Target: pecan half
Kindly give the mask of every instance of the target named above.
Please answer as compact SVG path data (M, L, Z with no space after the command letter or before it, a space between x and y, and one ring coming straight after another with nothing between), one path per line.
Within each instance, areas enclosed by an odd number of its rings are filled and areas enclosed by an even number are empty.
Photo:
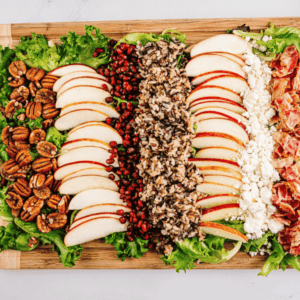
M52 194L50 198L47 200L46 204L51 208L56 210L57 208L58 210L58 205L60 202L62 198L62 197L58 195Z
M50 228L55 230L63 228L67 223L67 216L65 214L57 213L52 213L47 216L48 225Z
M53 192L58 192L61 185L62 181L58 180L60 181L54 180L54 182L52 188Z
M8 146L9 144L10 139L11 141L11 133L10 128L9 126L5 126L2 131L1 135L1 139L4 144L4 145Z
M39 188L43 186L45 182L46 178L45 174L40 173L36 173L38 174L35 174L30 178L29 185L30 188Z
M9 144L5 150L10 157L15 158L19 150L16 147L13 141L10 141Z
M32 97L35 97L36 95L36 91L37 93L38 89L34 82L30 82L29 85L29 90Z
M21 126L17 126L19 127L15 127L12 132L12 139L16 141L21 141L25 140L29 137L30 131L27 127Z
M31 155L29 150L22 150L18 152L15 159L17 163L18 163L20 167L23 167L27 165L31 162Z
M50 158L43 157L41 158L37 158L32 164L32 169L37 173L45 173L49 172L52 168L52 164L50 160Z
M39 117L41 116L42 112L42 104L39 102L29 102L26 108L26 116L30 119L35 120Z
M25 82L25 77L19 77L21 78L16 78L8 82L8 84L9 86L17 88L18 87L22 86Z
M51 162L53 166L53 170L55 173L58 168L57 158L56 160L56 158L52 158L51 161Z
M14 143L18 150L30 149L30 145L25 141L15 141L15 143Z
M59 78L59 77L52 75L47 74L42 80L41 83L42 87L48 89L53 89L54 84Z
M7 161L3 163L2 168L2 172L7 174L10 175L15 173L19 171L20 169L19 165L16 163L14 159L11 159L7 160Z
M14 209L18 210L22 208L23 204L23 200L22 197L14 192L8 192L8 198L6 200L7 205L11 208Z
M53 175L49 175L46 180L44 184L44 186L46 186L50 188L50 190L52 186L54 181L54 176Z
M38 143L36 148L38 153L42 156L51 158L55 156L57 152L57 147L53 144L49 142L45 141L43 141Z
M55 103L49 103L45 105L44 104L42 115L44 119L52 119L59 115L60 110L56 108Z
M18 101L14 100L12 100L6 105L5 110L5 116L8 118L13 118L14 115L17 109L21 109L22 107L22 103L21 105Z
M42 125L44 130L46 130L52 126L54 125L54 120L52 119L48 119L44 121L43 120Z
M21 210L22 209L13 209L11 211L14 218L15 216L15 218L19 217Z
M61 200L58 204L58 209L59 213L66 214L69 212L69 208L70 196L68 195L64 195L61 199Z
M24 221L29 222L34 220L39 214L44 204L44 201L41 199L36 198L38 197L32 196L25 202L23 206L23 210L21 213L21 219Z
M36 144L40 142L45 140L46 136L46 132L44 130L40 129L34 129L31 133L29 137L29 140L30 144Z
M41 231L43 233L48 233L52 230L51 229L48 225L48 221L46 215L44 214L38 216L36 222L37 220L37 226L40 232Z
M13 187L16 193L21 196L24 197L29 197L31 194L31 190L28 185L28 183L25 179L21 178L19 178L13 185Z
M43 69L39 69L39 68L34 67L29 70L28 71L26 74L27 79L30 81L37 81L41 80L44 76L45 75L45 71Z
M49 188L47 187L42 187L38 189L33 189L33 192L35 196L39 198L44 200L48 199L51 195L51 192Z
M15 100L21 103L24 103L29 97L29 90L28 88L24 86L20 86L19 88L14 89L12 93L10 94L10 98L11 100Z
M52 91L48 89L40 89L36 94L35 100L36 102L40 102L45 104L50 103L54 103L55 101L55 92Z
M9 72L13 77L18 78L25 74L26 72L26 66L24 62L20 61L14 61L9 65L9 69L8 67Z
M29 242L28 245L29 248L33 248L38 242L38 239L34 237L31 237L28 242Z

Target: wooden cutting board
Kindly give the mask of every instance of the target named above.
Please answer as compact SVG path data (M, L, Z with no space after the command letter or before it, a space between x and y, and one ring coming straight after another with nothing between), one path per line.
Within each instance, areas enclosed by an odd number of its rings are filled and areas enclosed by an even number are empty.
M105 35L115 39L119 39L127 34L136 32L159 33L168 28L175 28L187 35L187 44L190 45L215 35L225 33L228 28L232 29L245 23L250 26L251 30L257 32L267 27L271 21L277 26L291 26L300 28L300 17L288 17L284 18L244 18L216 19L189 19L167 20L145 20L123 21L85 22L45 23L19 24L12 24L0 25L0 45L14 47L19 41L21 36L30 36L31 32L45 35L47 39L59 43L60 36L65 35L70 31L74 31L79 34L84 34L84 25L94 25L100 28ZM106 246L102 240L93 242L84 245L84 249L80 259L76 264L75 269L170 269L170 266L166 266L154 251L148 253L138 260L134 259L126 259L126 261L122 262L116 258L116 251L111 245L107 245ZM11 251L5 251L0 254L0 269L64 269L63 265L59 262L58 257L56 252L52 252L51 247L44 246L29 252ZM261 268L266 258L260 255L250 258L247 254L239 253L232 259L224 263L218 265L206 264L200 264L195 267L198 269L257 269ZM0 225L4 223L0 220Z

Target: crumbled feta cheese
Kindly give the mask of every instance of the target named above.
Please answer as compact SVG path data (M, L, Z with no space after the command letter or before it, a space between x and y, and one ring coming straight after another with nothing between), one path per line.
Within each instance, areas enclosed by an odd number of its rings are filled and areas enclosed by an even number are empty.
M278 222L274 219L271 219L268 224L268 227L272 233L277 234L278 232L283 230L284 229L284 225Z
M264 37L263 35L262 41L267 42L269 41L269 37L265 35Z

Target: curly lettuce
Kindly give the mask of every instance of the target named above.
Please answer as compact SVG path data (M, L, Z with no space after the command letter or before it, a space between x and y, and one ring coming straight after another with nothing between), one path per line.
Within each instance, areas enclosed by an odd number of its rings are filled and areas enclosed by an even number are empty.
M60 150L61 146L67 139L67 134L64 134L60 132L54 127L50 127L47 131L46 138L45 140L52 143L56 145L57 149Z

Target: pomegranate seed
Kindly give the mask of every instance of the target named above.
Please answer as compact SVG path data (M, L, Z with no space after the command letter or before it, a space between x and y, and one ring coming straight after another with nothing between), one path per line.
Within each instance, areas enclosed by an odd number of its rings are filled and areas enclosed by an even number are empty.
M106 121L107 124L110 125L111 125L112 119L111 118L107 118Z
M99 56L98 55L98 52L96 51L95 51L92 56L95 57Z
M114 163L114 159L107 159L106 162L109 166L110 165Z
M137 218L133 218L132 222L133 220L133 223L137 223L138 221L138 219Z
M129 61L127 60L124 61L124 66L129 66Z
M141 219L138 223L137 227L140 228L141 228L143 224L141 223L143 223Z
M120 85L117 85L114 87L116 91L120 91L121 87Z
M119 164L120 168L123 168L125 166L125 162L122 161L121 160Z
M131 195L131 193L128 189L126 192L125 190L125 195L128 195L126 196Z
M133 237L129 236L130 237L127 237L130 242L134 242L132 241L134 240Z
M151 224L148 224L147 227L148 231L149 230L152 228Z
M111 154L110 157L110 159L112 159L116 158L116 155L115 154Z
M127 149L127 153L130 154L134 152L135 150L136 149L131 147Z
M116 171L117 175L122 175L122 171L120 170L118 170Z
M125 140L130 140L131 136L128 134L125 135Z
M107 172L111 172L113 168L114 167L109 166L105 168L107 169L106 170Z
M129 124L127 124L125 129L128 130L132 129L131 128L131 125Z
M96 51L99 53L103 53L103 49L101 48L96 48Z
M117 49L116 50L118 54L122 54L123 53L122 49L119 48Z
M119 134L123 136L125 134L123 130L121 128L119 131Z
M125 60L121 59L119 60L118 61L118 65L121 65L125 62L123 61Z
M116 97L121 97L121 94L119 92L115 91L114 94Z
M132 235L132 232L126 232L127 237Z
M114 148L117 147L117 142L115 141L111 141L110 144L110 146Z
M143 224L142 227L142 229L145 233L147 230L147 225Z
M140 215L141 219L145 219L146 217L145 212L143 210L141 213L141 217Z
M121 129L121 123L119 121L117 124L116 122L115 129L119 130L117 129Z
M143 206L143 203L140 199L138 202L138 206L141 207Z
M124 75L123 80L126 81L130 80L130 77L129 76L125 76Z
M127 205L130 209L132 206L133 205L129 202L127 202Z
M145 240L148 240L149 239L149 235L147 233L144 237Z
M104 71L103 70L99 70L99 72L103 77L104 75ZM97 69L97 71L98 71L98 70Z
M106 103L109 103L113 102L113 97L106 97L105 100Z
M114 180L115 179L115 175L113 174L109 174L109 179Z
M121 196L120 194L120 200L121 198L124 202L125 201L126 195L122 194Z
M117 154L118 153L118 149L117 148L113 148L112 151L112 153Z
M123 142L123 146L126 147L130 146L130 141L124 140Z
M127 220L123 217L122 217L119 219L120 223L124 224L126 221Z
M127 54L130 55L132 53L133 49L131 47L127 49Z
M133 140L134 143L136 143L140 140L139 139L138 137L134 137Z

